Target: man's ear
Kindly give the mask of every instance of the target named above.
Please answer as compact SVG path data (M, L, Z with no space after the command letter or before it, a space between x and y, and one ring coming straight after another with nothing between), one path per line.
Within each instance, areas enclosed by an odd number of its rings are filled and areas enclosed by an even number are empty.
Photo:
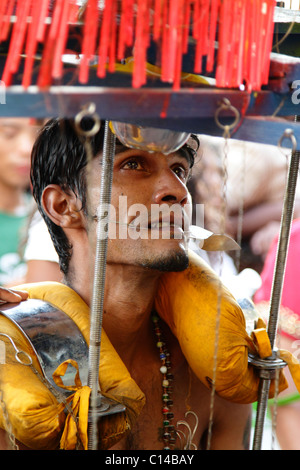
M59 185L51 184L44 189L42 196L42 203L44 211L47 215L55 224L64 228L80 228L84 227L83 212L81 209L81 202L72 191L68 195Z

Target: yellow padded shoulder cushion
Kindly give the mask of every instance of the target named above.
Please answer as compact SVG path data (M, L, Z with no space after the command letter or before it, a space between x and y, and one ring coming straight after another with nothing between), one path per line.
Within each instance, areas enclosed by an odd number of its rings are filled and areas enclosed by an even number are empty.
M59 447L60 436L65 426L64 405L53 396L43 382L30 367L17 364L14 358L14 352L7 342L6 364L0 364L0 388L3 394L3 398L16 439L32 449L54 449ZM101 433L101 448L109 448L129 431L144 405L145 401L144 395L131 377L126 367L116 352L107 336L103 330L101 338L101 354L99 375L102 394L126 405L126 413L114 416L105 423L102 418ZM29 298L44 300L63 311L73 320L80 330L85 340L89 345L89 308L79 295L65 285L54 282L45 282L43 283L21 285L16 288L29 292ZM30 347L16 328L4 317L0 315L0 332L4 332L13 338L18 348L29 353L33 359L35 368L41 373L40 367ZM72 449L76 443L73 438L71 444L66 438L63 448ZM0 409L0 427L5 429L5 419Z
M155 306L158 313L169 326L179 342L187 361L196 375L207 388L211 386L215 364L216 338L217 334L217 362L215 382L216 393L222 397L236 403L251 403L257 400L258 393L259 379L254 369L248 362L248 353L257 354L259 345L247 334L243 312L229 291L221 284L219 279L207 263L190 251L189 256L190 262L189 269L178 273L169 273L163 276L161 280ZM279 386L280 392L287 387L287 381L281 372ZM272 383L269 396L274 396L274 383Z

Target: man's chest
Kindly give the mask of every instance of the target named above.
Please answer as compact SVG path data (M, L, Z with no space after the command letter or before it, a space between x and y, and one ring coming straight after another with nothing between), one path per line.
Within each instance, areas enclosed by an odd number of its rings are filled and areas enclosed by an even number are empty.
M170 385L170 392L168 396L168 401L165 401L166 390L162 385L162 381L153 376L144 381L144 386L143 391L146 397L146 403L141 413L132 429L125 438L120 441L114 448L121 450L162 450L166 448L172 450L188 448L191 449L199 448L199 444L203 435L207 429L209 417L209 391L203 390L203 386L198 386L190 373L187 370L186 373L175 375Z

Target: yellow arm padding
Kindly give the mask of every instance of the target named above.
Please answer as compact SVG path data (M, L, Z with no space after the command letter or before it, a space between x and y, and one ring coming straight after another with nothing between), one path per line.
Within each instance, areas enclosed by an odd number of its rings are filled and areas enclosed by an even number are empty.
M49 392L47 387L30 367L16 364L13 349L6 340L7 345L6 350L6 364L0 364L0 387L3 394L3 398L16 439L32 449L54 449L59 447L60 436L64 429L65 423L70 433L69 439L63 432L63 448L72 449L77 442L72 435L72 421L65 422L64 406ZM101 351L99 377L101 390L104 395L123 403L126 407L126 413L102 419L100 432L102 448L109 448L124 436L132 426L144 405L145 399L144 395L131 377L127 369L113 347L104 331L102 331L101 342ZM89 308L81 298L70 288L61 283L44 283L21 285L16 288L29 292L29 297L46 301L65 312L75 323L81 331L88 345L89 343ZM0 316L0 331L9 334L15 341L18 348L29 353L34 361L34 366L40 371L38 363L30 348L17 330L10 321ZM0 427L5 428L5 420L0 407ZM87 432L79 429L79 434Z
M248 353L258 354L258 345L246 332L243 312L230 293L221 283L219 279L213 271L203 260L193 253L189 253L190 263L189 269L181 273L168 273L162 277L156 302L156 309L158 313L169 326L176 337L189 364L193 371L203 384L210 388L213 379L216 333L217 331L217 364L215 385L216 393L222 397L236 403L249 403L257 401L259 379L253 367L248 364ZM288 386L283 374L281 372L279 386L280 392ZM270 390L270 397L274 395L274 382Z

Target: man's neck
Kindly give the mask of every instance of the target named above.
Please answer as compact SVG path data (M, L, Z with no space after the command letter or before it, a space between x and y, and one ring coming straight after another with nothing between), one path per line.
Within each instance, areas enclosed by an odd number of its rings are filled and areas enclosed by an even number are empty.
M161 274L157 272L138 267L113 265L108 265L104 307L105 320L107 331L110 331L110 337L116 336L118 343L123 336L124 342L131 341L145 329L148 330L149 324L149 320L153 306L159 278Z
M126 265L107 264L106 269L105 292L103 315L103 327L115 348L125 362L130 363L131 359L135 355L136 349L142 343L144 347L148 341L153 343L152 331L150 327L150 318L153 307L158 284L161 273L138 267ZM80 279L76 276L73 277L74 281L68 284L90 305L89 299L92 297L91 287L94 282L85 282L83 274Z

